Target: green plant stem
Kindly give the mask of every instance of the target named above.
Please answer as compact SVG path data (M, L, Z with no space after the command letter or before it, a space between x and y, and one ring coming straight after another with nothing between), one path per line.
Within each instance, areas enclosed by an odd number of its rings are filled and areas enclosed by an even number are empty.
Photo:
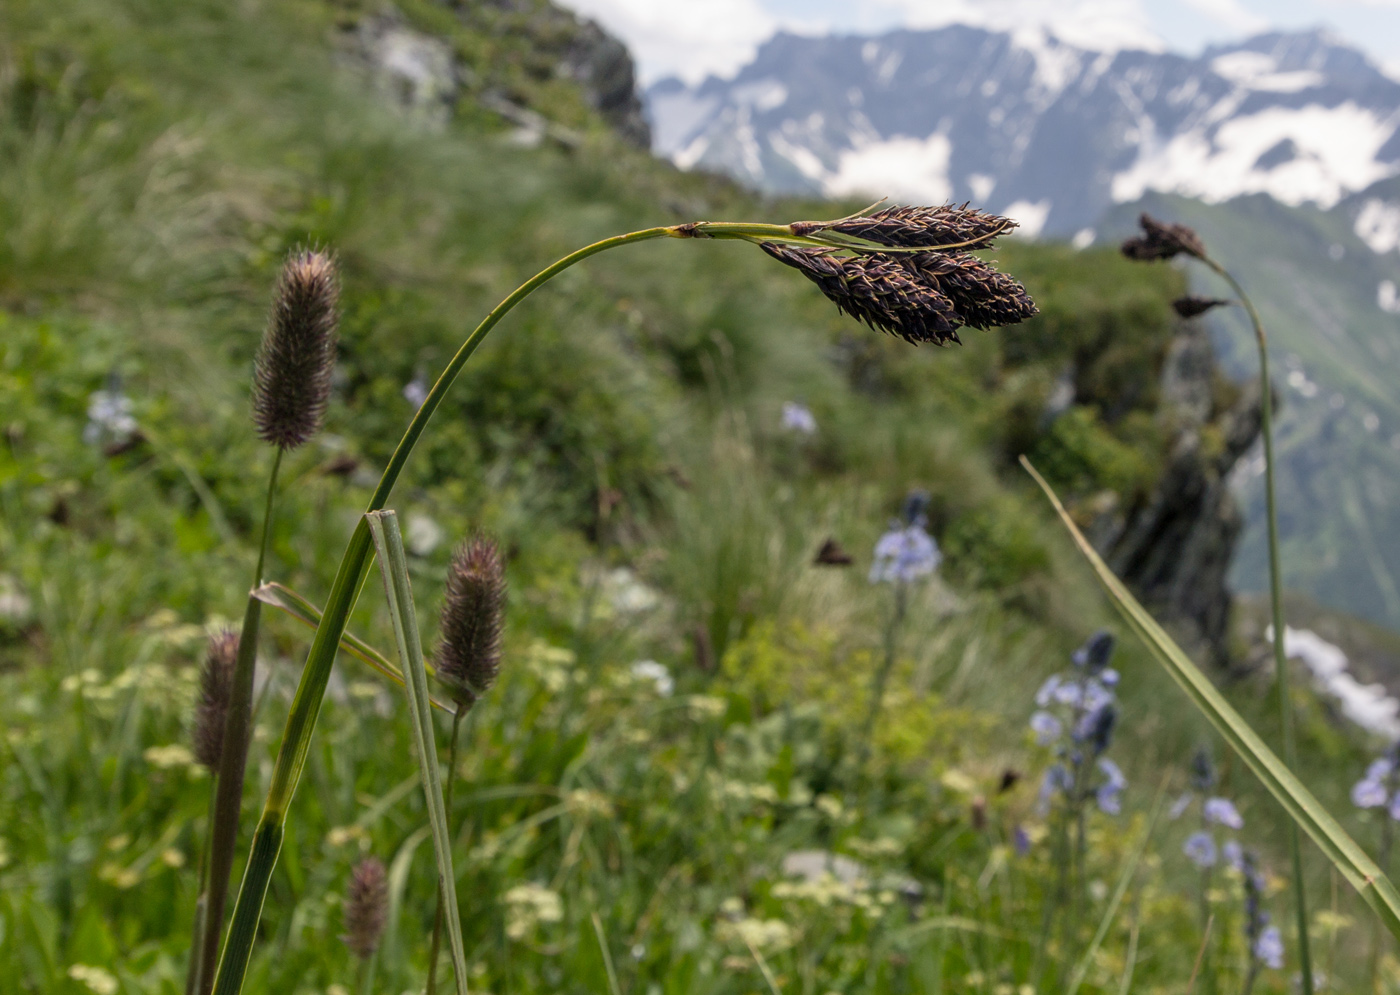
M404 673L411 721L415 737L425 799L429 813L438 877L438 892L443 902L458 995L467 995L467 972L446 813L440 779L436 746L418 626L408 573L408 567L396 514L389 510L366 514L374 541Z
M287 719L265 805L254 837L219 968L215 990L220 995L236 995L241 990L270 880L283 839L286 813L305 765L310 742L340 640L367 574L371 542L367 521L362 517L352 534L329 593L321 622L317 627ZM420 436L461 370L491 329L522 300L562 271L595 254L625 245L662 237L696 237L676 227L656 227L613 237L581 248L544 269L509 295L472 331L436 381L392 454L366 511L382 510Z
M898 636L907 612L907 584L901 580L895 582L894 607L884 634L884 658L872 681L870 701L861 732L859 754L857 760L856 775L858 782L863 781L873 748L873 737L889 679L895 664L898 646Z
M1288 667L1284 645L1286 631L1282 602L1282 588L1275 478L1276 470L1272 436L1272 389L1269 374L1267 339L1260 317L1254 305L1234 276L1213 259L1204 258L1206 265L1228 282L1247 313L1253 327L1259 354L1261 423L1265 460L1265 492L1270 575L1270 593L1277 696L1283 746L1283 760L1290 769L1297 770L1297 755ZM1288 828L1298 940L1298 953L1301 976L1302 995L1314 995L1307 908L1299 828L1291 819Z
M435 995L436 972L438 963L444 911L444 897L441 888L438 893L430 949L427 979L425 990L426 995ZM444 805L448 820L452 815L452 799L455 782L455 761L461 720L469 706L459 704L454 716L449 747Z
M211 790L214 796L208 838L208 853L202 931L192 955L198 957L195 992L208 995L213 985L213 967L216 962L238 832L248 749L251 735L253 693L261 603L252 592L261 585L272 528L277 481L284 450L278 446L269 476L257 562L245 609L226 716L218 770Z

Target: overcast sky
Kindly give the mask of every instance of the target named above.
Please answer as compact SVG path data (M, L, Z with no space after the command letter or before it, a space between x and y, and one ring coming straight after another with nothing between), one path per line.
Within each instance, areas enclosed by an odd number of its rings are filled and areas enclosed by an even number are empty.
M956 22L1007 28L1036 23L1050 25L1063 39L1089 47L1168 49L1193 55L1208 43L1234 40L1265 30L1324 26L1364 50L1400 79L1400 0L559 0L563 5L594 18L627 42L636 58L644 85L669 74L696 81L711 73L728 76L748 62L759 44L780 28L801 33L873 33L897 27L930 27Z

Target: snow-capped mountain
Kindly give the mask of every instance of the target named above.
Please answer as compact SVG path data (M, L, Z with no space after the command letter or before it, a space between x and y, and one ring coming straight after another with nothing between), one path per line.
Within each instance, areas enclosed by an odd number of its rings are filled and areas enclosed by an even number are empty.
M694 88L674 79L654 83L646 95L657 150L684 168L711 168L772 192L884 196L930 202L967 200L1019 218L1028 233L1085 237L1109 207L1156 190L1216 202L1242 194L1265 193L1286 204L1315 203L1324 208L1400 172L1400 85L1356 50L1321 32L1262 35L1236 45L1210 48L1197 58L1137 50L1095 51L1071 45L1038 28L1005 33L958 25L925 31L897 30L877 37L773 37L733 79L711 77ZM1374 245L1400 243L1400 204L1378 203L1364 217Z

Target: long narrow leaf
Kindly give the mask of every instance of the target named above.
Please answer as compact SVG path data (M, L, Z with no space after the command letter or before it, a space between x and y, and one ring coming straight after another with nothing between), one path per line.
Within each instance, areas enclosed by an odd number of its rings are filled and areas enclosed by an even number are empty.
M252 596L262 603L276 608L313 629L320 624L322 613L312 602L293 590L279 583L269 582L262 585L252 591ZM340 648L347 653L365 662L401 687L405 685L403 673L397 666L379 651L352 633L347 631L341 634ZM432 706L449 713L454 712L454 706L436 698L430 697Z
M1327 857L1373 909L1392 933L1400 939L1400 893L1376 864L1267 745L1206 676L1154 620L1103 561L1072 520L1052 489L1023 455L1020 462L1041 487L1125 621L1211 723Z
M441 783L421 645L403 545L396 514L392 509L368 513L366 517L378 556L392 623L406 681L407 696L428 810L457 990L460 995L467 995L467 971L451 853L451 845Z

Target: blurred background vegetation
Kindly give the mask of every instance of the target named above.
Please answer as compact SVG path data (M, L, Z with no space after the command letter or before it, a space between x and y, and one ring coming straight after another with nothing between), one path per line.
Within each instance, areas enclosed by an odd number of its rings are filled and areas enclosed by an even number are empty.
M1185 287L1175 270L1130 265L1111 251L1008 242L994 253L1040 303L1041 317L946 349L914 348L844 320L804 280L745 245L663 241L594 258L541 290L492 335L448 398L391 502L405 519L424 629L431 627L452 543L475 527L491 530L508 550L511 596L504 684L472 714L456 798L463 918L479 991L605 991L596 913L624 992L758 991L768 966L783 991L1017 991L1032 970L1052 868L1043 844L1018 857L1013 830L1043 833L1034 794L1046 757L1024 730L1035 690L1108 615L1091 580L1012 461L1026 452L1091 524L1157 497L1183 417L1158 384L1186 330L1167 306ZM99 966L118 992L181 991L208 785L183 749L205 631L239 614L270 456L249 430L247 387L275 273L288 249L308 243L335 249L345 274L341 351L326 435L289 458L268 575L320 601L350 530L422 389L482 314L526 277L577 246L620 231L697 219L782 221L839 215L862 205L763 201L713 176L679 173L635 146L560 63L584 29L546 4L403 4L388 23L371 5L325 0L10 0L0 8L0 898L0 992L99 992L107 982L72 967ZM350 864L371 851L389 863L393 907L379 974L383 991L411 990L422 978L433 909L431 854L399 694L352 660L340 662L276 875L248 991L320 992L354 985L338 910ZM1131 781L1123 817L1094 819L1092 928L1158 790L1177 791L1206 728L1137 646L1123 645L1119 759ZM1115 992L1140 921L1136 991L1180 991L1198 947L1194 870L1178 852L1185 828L1165 824L1082 989ZM850 774L891 596L866 582L870 548L913 487L930 492L930 528L947 557L939 577L915 590L867 781ZM260 799L309 633L284 617L267 619L247 809ZM364 53L384 22L442 40L456 61L457 87L446 97L396 92ZM1339 812L1366 749L1303 691L1305 778ZM1363 908L1314 865L1322 968L1359 977L1369 933ZM812 848L850 855L870 874L824 894L784 890L784 858ZM1221 756L1253 841L1280 867L1281 813ZM1268 676L1248 671L1251 646L1225 641L1235 701L1269 737ZM117 444L84 441L93 393L127 396L139 433ZM1220 991L1237 984L1243 958L1234 884L1219 886ZM1207 364L1205 439L1241 391ZM351 627L383 649L392 644L381 604L364 597ZM819 426L809 435L782 427L783 402L807 405ZM811 564L828 537L855 558L849 570ZM644 659L665 665L674 688L632 671ZM1277 971L1255 990L1287 990Z

